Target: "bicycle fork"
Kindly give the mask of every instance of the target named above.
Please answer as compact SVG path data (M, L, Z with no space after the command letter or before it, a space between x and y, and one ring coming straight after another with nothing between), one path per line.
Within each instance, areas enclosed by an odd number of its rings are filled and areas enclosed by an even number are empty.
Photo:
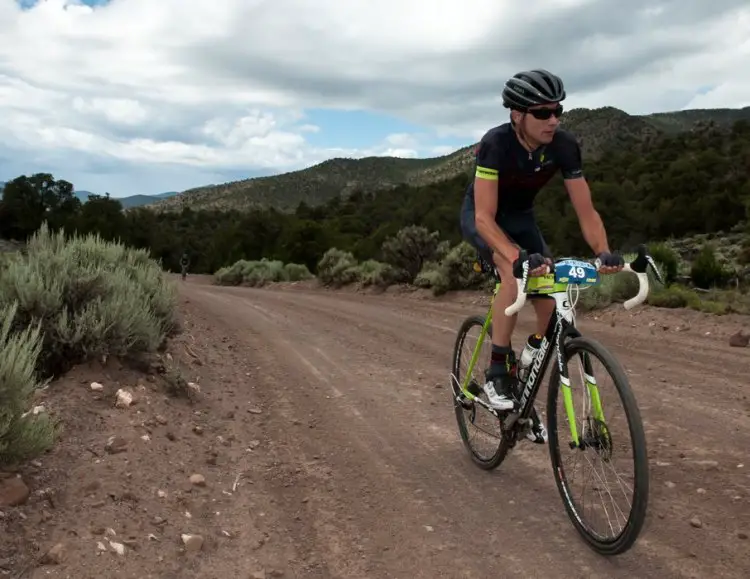
M571 448L576 448L581 446L577 426L570 380L566 371L560 373L560 379L564 405L569 424L571 435ZM583 362L583 372L587 391L590 398L593 417L604 424L605 420L597 383L595 379L588 354L582 354Z

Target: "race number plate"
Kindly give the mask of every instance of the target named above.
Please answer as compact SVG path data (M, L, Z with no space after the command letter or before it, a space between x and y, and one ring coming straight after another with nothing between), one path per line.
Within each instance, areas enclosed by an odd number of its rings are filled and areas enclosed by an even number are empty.
M591 264L587 262L575 260L563 260L555 264L555 283L574 284L578 285L583 284L596 284L599 280L599 275L595 267Z

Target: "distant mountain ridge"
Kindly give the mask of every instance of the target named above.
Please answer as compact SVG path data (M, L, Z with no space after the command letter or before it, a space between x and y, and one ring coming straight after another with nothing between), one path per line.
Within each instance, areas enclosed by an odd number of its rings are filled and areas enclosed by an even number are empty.
M171 191L173 192L167 192L156 195L144 195L138 194L120 198L116 198L122 205L124 209L147 205L170 197L179 194L178 192ZM75 195L82 203L86 203L88 200L88 196L94 194L87 191L75 191Z
M179 211L186 207L193 209L248 210L257 207L274 207L282 211L294 211L301 201L313 207L322 204L337 196L346 195L356 190L374 191L391 188L403 184L418 186L428 185L466 173L468 179L474 161L472 144L447 155L433 158L405 159L392 157L334 158L304 169L273 176L259 177L190 189L147 206L156 211ZM620 147L635 148L663 136L691 130L698 130L709 122L727 130L737 120L750 120L750 107L739 109L701 109L639 115L632 115L613 107L603 107L596 109L574 109L566 113L562 121L562 126L574 133L580 142L584 159L596 159L610 150Z
M121 198L116 198L122 205L124 209L147 205L179 194L179 192L173 191L154 195L140 195L138 194ZM87 203L89 195L94 193L84 190L74 192L75 196L83 203ZM0 195L5 185L6 182L0 180Z

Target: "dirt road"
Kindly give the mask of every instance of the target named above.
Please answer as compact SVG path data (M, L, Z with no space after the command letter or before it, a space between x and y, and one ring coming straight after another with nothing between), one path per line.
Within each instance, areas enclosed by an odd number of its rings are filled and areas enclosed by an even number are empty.
M191 310L203 314L217 333L232 344L233 356L225 372L242 375L262 409L260 427L267 443L269 465L257 490L270 493L263 509L267 528L276 528L275 545L289 560L287 576L353 579L363 577L381 578L594 577L709 577L738 578L750 576L750 401L750 349L728 348L725 336L731 329L721 320L708 330L694 320L690 329L675 327L676 317L665 323L653 310L579 322L582 329L607 344L628 369L646 424L651 464L651 499L647 526L633 551L610 561L596 556L579 540L565 514L552 477L547 448L523 442L496 472L482 472L470 462L458 436L447 383L451 351L460 319L484 308L478 305L339 292L212 287L205 279L193 278L180 286ZM205 565L220 565L222 578L243 571L230 547ZM529 312L523 312L516 344L531 330ZM223 402L241 409L243 392L235 389ZM234 502L239 524L246 504Z
M748 318L642 308L633 314L615 309L579 321L580 328L607 344L623 362L637 395L647 431L651 473L649 519L640 540L629 553L614 559L599 558L582 543L568 520L553 481L547 448L523 441L498 470L484 473L470 461L458 435L447 382L455 330L466 315L482 312L488 299L478 294L450 295L438 300L400 294L366 295L287 286L259 289L212 287L209 278L192 276L179 284L182 332L144 366L135 368L114 359L79 366L38 395L38 400L63 426L56 448L13 472L0 472L0 576L29 579L117 577L123 579L409 579L514 577L533 578L746 578L750 576L750 384L750 348L729 348L728 335L750 325ZM517 346L531 329L531 311L523 311L515 340ZM120 388L131 389L136 403L121 408L114 404ZM185 398L187 381L198 385L200 394Z

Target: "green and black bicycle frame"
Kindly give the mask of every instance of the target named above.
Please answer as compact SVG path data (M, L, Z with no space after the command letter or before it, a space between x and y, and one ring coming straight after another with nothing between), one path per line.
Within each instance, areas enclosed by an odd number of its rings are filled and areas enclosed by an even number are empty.
M556 282L554 272L541 277L529 278L525 281L526 290L532 299L554 299L556 304L538 350L530 366L526 379L518 385L520 389L515 409L508 411L497 411L468 390L473 370L478 360L482 344L490 332L492 320L492 305L497 296L501 283L495 271L496 282L493 297L468 368L460 386L459 398L480 404L491 413L500 418L505 435L513 442L520 429L514 428L517 424L528 425L533 407L544 376L550 363L552 354L556 352L561 387L566 414L570 425L571 436L570 447L575 448L581 446L575 416L571 386L564 353L566 340L582 336L574 324L573 308L568 298L568 284ZM603 422L604 418L597 385L593 375L591 362L587 354L582 354L583 366L588 391L591 398L594 417Z

